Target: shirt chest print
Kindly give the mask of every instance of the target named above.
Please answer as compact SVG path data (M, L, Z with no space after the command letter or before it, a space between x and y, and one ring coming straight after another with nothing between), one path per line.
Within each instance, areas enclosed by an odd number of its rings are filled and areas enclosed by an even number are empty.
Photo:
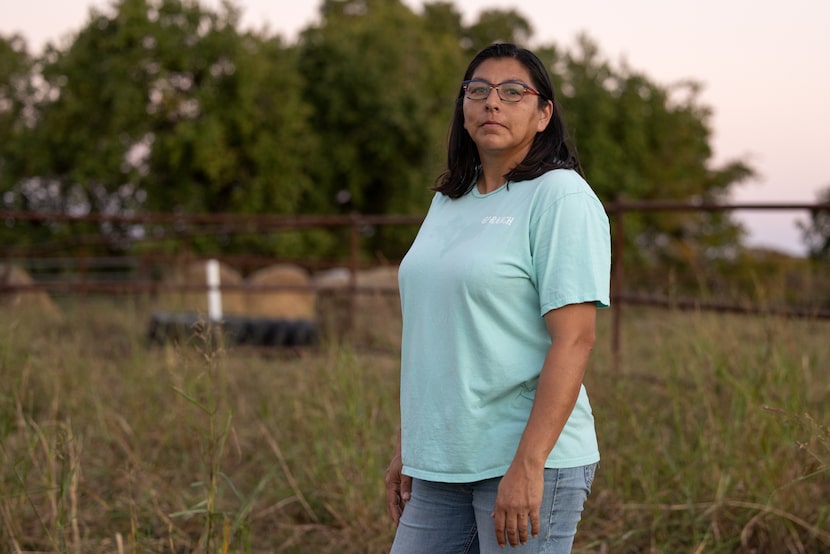
M485 216L481 221L481 225L504 225L509 226L513 223L515 218L512 216Z

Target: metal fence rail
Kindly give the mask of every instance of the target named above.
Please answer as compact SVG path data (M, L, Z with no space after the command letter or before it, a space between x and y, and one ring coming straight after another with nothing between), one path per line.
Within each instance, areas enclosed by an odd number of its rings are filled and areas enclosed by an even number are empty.
M677 299L664 296L640 296L625 293L624 258L625 249L625 214L631 212L699 211L710 212L742 210L809 211L830 210L830 203L746 203L712 204L697 202L666 200L629 200L621 196L611 203L606 204L606 209L613 222L615 240L612 264L611 299L613 305L612 346L615 367L619 369L622 364L622 354L621 333L623 308L625 304L654 306L664 308L711 310L725 312L754 315L780 315L790 317L807 317L819 319L830 319L830 311L818 309L813 310L796 307L773 308L758 306L744 306L731 303L703 302L692 299Z
M85 222L136 225L163 224L172 226L175 237L206 228L235 232L347 228L349 233L349 250L345 259L316 262L324 267L347 266L349 273L349 322L354 316L354 296L365 292L397 294L397 289L358 287L356 275L360 268L361 230L369 226L420 225L424 216L380 215L307 215L167 214L115 215L93 214L78 216L64 214L0 211L0 221L10 225L19 222ZM615 365L620 368L622 352L621 338L622 316L625 305L649 306L687 310L708 310L741 314L830 319L830 310L817 308L748 306L729 303L632 294L626 291L623 263L625 251L625 214L633 212L698 211L710 212L742 210L809 211L830 210L830 203L747 203L715 204L662 200L647 201L619 198L605 206L613 223L614 247L612 264L611 297L613 306L612 349ZM0 281L0 293L43 291L66 294L137 294L176 290L207 291L207 285L177 284L165 283L146 278L149 269L157 264L170 263L176 257L155 255L120 257L49 257L28 255L26 250L7 248L0 251L0 263L18 264L30 269L60 269L61 279L39 279L35 284L13 284ZM275 262L275 258L242 256L221 258L262 265ZM297 290L297 286L259 285L255 290ZM233 290L240 285L222 285L221 290ZM102 273L108 273L108 278L102 278Z

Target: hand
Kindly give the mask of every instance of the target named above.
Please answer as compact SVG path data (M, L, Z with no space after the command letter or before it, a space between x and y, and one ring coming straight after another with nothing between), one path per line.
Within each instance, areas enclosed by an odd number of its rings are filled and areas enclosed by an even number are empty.
M388 467L385 474L386 498L388 511L395 525L398 525L406 503L411 498L411 486L412 482L411 477L402 474L402 462L400 453L393 458Z
M528 542L528 520L530 520L530 534L534 538L538 535L540 528L540 510L544 488L544 472L532 472L522 468L511 465L499 485L493 513L494 523L497 542L502 548L508 543L514 547Z

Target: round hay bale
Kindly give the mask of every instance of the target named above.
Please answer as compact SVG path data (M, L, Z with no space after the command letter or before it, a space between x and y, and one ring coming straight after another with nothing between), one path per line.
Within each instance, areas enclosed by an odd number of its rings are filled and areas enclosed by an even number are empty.
M398 289L398 266L381 266L358 272L357 277L357 285L360 290L357 299L356 320L355 325L369 343L377 345L400 345L401 315L400 297Z
M25 270L15 265L0 264L0 306L15 310L35 310L42 314L56 315L60 312L49 295L35 286L35 282ZM6 287L13 287L16 286L27 287L27 290L11 290L6 291Z
M374 289L363 292L371 294L376 294L386 290L398 290L398 266L379 266L379 267L358 271L356 277L357 287L363 289ZM336 268L316 273L313 278L314 286L319 290L333 289L340 290L347 288L350 282L350 271L345 268Z
M400 297L398 291L398 266L380 266L379 267L358 271L356 277L357 295L355 299L350 328L345 330L355 339L374 345L386 346L399 344L401 327ZM318 316L331 333L332 328L342 330L349 320L350 301L349 296L350 274L349 269L338 268L315 274L314 283L318 291Z
M219 262L219 268L220 288L221 292L223 314L243 314L245 309L245 292L239 289L221 290L225 286L240 286L244 283L241 274L229 265ZM173 290L163 296L162 302L166 311L189 311L204 314L208 313L207 289L194 289ZM176 266L169 277L165 281L167 285L202 287L207 285L207 270L205 261L195 261Z
M349 282L349 270L345 268L335 268L315 273L312 278L312 282L318 291L335 290L339 290L348 286Z
M246 305L245 315L256 317L313 320L315 316L315 300L316 296L313 290L310 275L306 270L298 266L290 264L277 264L260 269L249 276L246 280ZM291 287L284 290L266 288L279 286Z
M398 290L398 266L381 266L375 268L359 271L357 277L358 287L376 288L375 292L379 292L385 289Z

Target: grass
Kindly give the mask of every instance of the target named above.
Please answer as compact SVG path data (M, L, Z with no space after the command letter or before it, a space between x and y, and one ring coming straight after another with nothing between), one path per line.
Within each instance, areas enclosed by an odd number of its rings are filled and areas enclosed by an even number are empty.
M64 302L62 317L53 320L7 309L0 315L0 550L11 552L379 553L387 551L394 532L385 513L382 481L397 423L397 350L392 339L372 349L328 341L315 350L273 351L238 349L196 328L188 343L148 349L144 340L148 312L140 302L93 299ZM830 323L625 308L622 370L616 373L610 361L610 312L600 314L600 336L586 380L598 425L603 458L573 550L584 553L769 552L830 552Z

